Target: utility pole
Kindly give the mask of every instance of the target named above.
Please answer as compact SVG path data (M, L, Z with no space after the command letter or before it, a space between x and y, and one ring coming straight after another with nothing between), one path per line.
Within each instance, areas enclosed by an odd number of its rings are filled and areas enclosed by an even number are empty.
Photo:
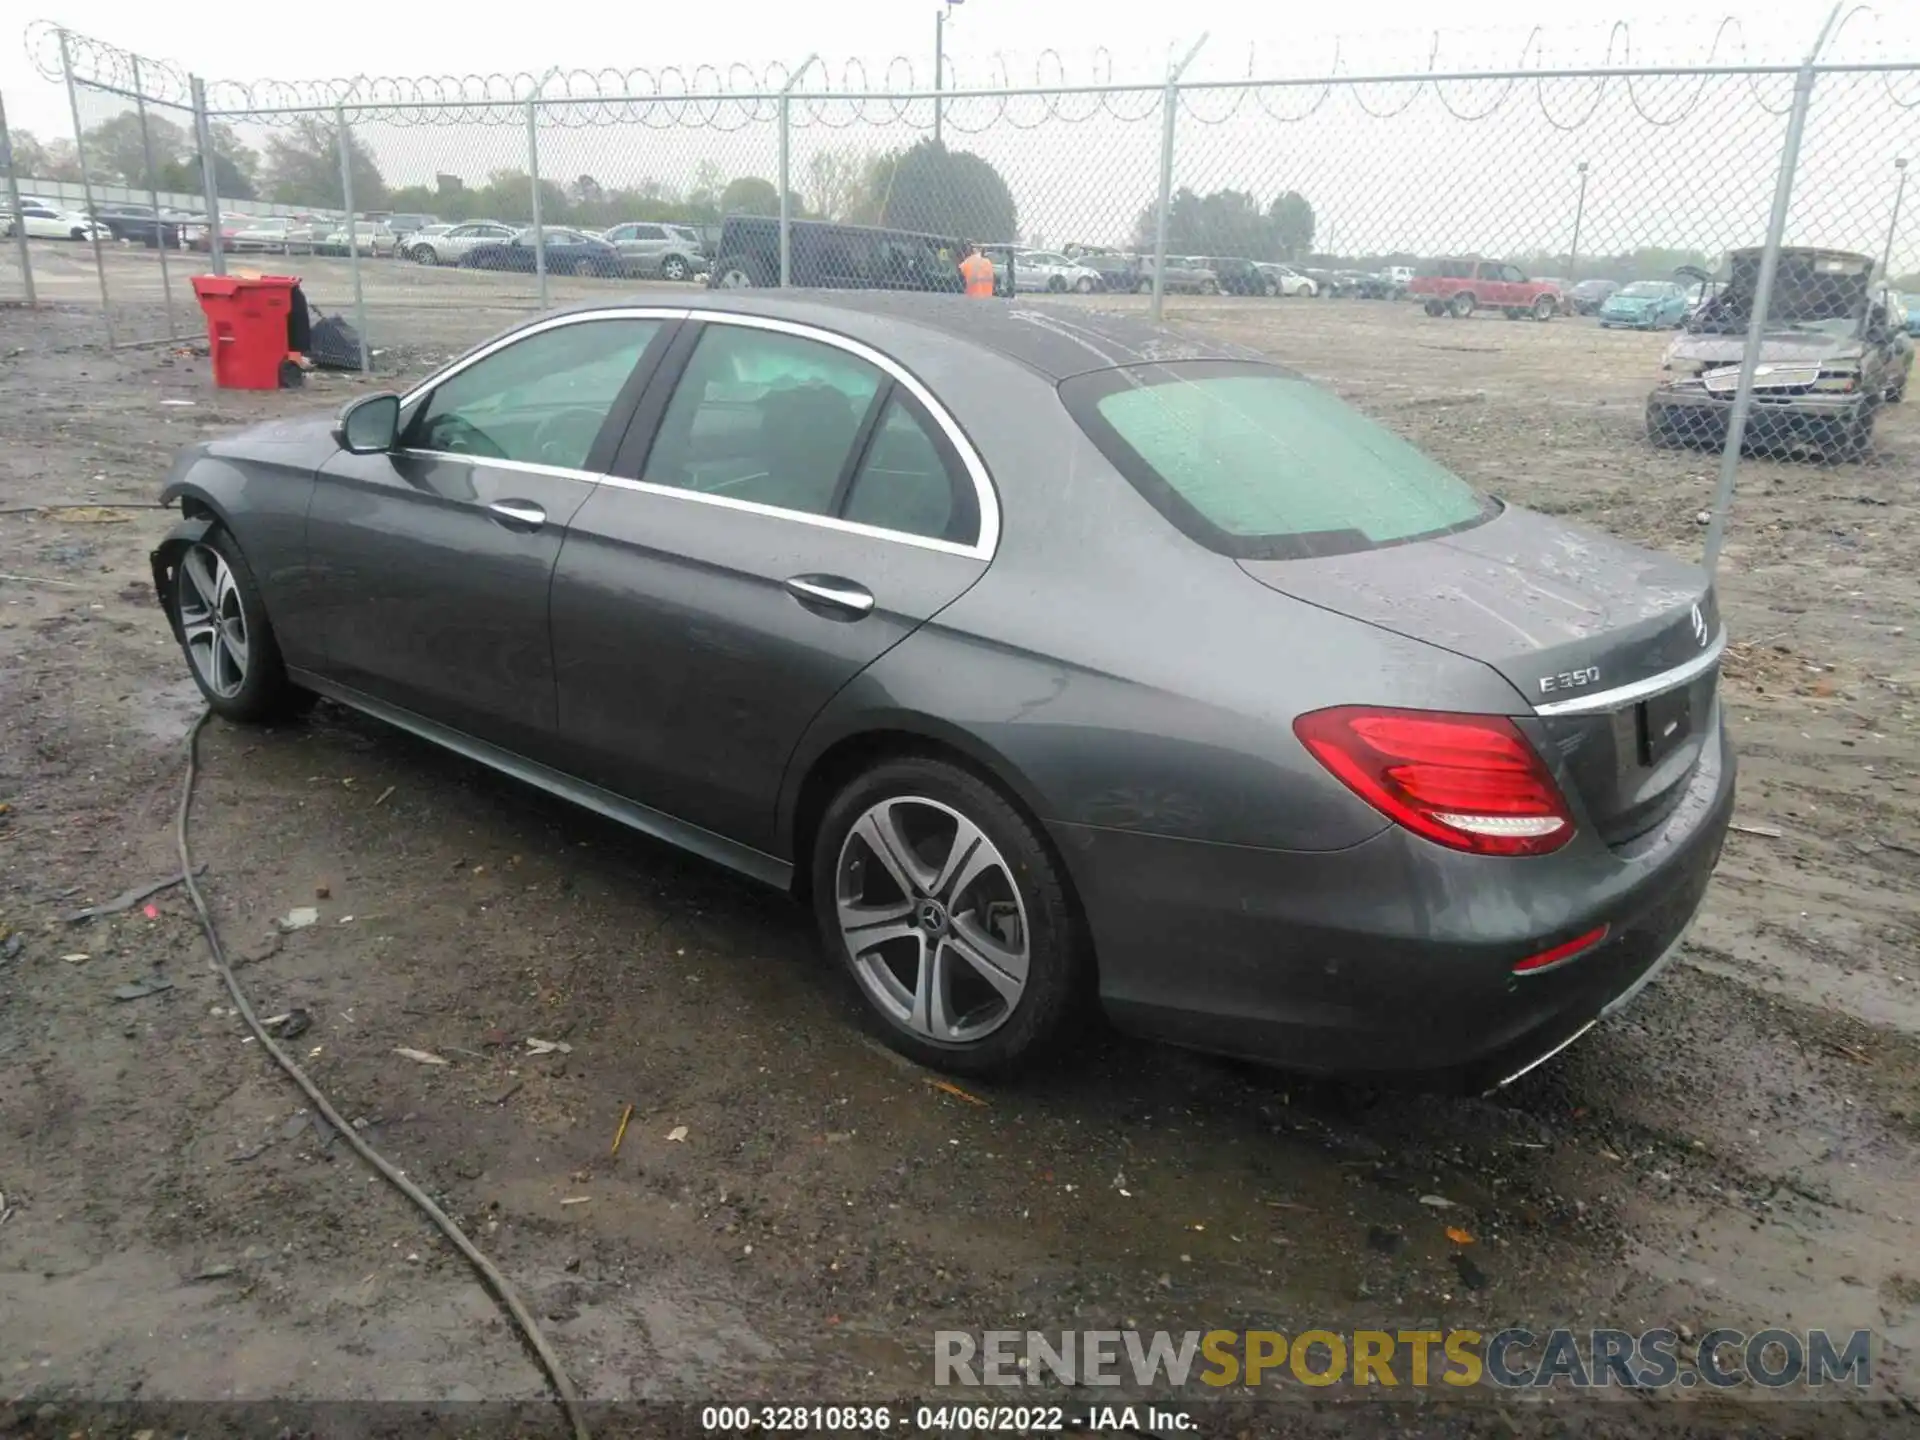
M1579 245L1588 175L1588 162L1583 160L1577 163L1578 181L1578 192L1566 279L1570 288L1576 281Z
M1891 253L1894 245L1907 175L1908 160L1904 157L1897 157L1893 163L1898 177L1891 216L1881 264L1882 283L1891 283Z

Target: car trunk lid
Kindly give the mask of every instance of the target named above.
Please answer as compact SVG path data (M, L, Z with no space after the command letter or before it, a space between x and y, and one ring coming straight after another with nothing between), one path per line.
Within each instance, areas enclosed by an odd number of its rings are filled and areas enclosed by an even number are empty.
M1478 660L1497 670L1524 697L1590 820L1608 844L1623 844L1659 824L1678 802L1708 736L1716 696L1721 630L1715 597L1697 567L1509 505L1484 525L1441 537L1344 554L1285 560L1241 560L1242 569L1265 586L1306 602Z

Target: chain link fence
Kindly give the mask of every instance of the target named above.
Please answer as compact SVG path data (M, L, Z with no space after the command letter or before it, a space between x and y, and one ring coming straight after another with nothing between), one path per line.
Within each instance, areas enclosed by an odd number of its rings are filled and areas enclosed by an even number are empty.
M1384 412L1418 404L1400 423L1445 446L1524 399L1546 443L1567 443L1604 395L1606 443L1724 454L1723 493L1742 454L1853 464L1917 452L1902 415L1920 317L1920 231L1905 198L1908 159L1920 151L1920 63L1825 56L1832 20L1802 64L1629 65L1548 69L1543 47L1508 72L1346 74L1336 53L1325 74L1233 80L1184 78L1192 51L1155 82L942 88L805 63L794 70L576 73L471 79L202 85L180 71L53 28L29 37L43 70L68 86L74 121L71 174L22 179L96 219L84 243L33 241L34 276L65 300L89 277L113 343L142 343L198 329L188 275L205 267L292 270L320 311L348 313L370 353L451 354L530 310L624 292L715 284L955 288L964 241L995 259L1002 294L1049 292L1199 322L1287 358ZM1453 397L1436 408L1426 380L1437 353Z

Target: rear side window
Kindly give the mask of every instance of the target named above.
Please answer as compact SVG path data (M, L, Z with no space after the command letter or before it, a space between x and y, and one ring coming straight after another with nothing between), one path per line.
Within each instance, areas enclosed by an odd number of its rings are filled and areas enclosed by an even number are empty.
M1207 547L1235 557L1282 559L1374 549L1470 528L1495 514L1498 507L1442 466L1331 394L1290 373L1257 363L1197 362L1121 367L1076 377L1060 386L1066 407L1103 453L1170 522Z

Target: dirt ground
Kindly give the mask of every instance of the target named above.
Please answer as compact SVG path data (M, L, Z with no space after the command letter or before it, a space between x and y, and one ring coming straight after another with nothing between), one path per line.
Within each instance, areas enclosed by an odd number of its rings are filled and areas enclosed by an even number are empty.
M464 1224L533 1303L583 1394L598 1401L842 1400L927 1394L936 1329L1645 1327L1874 1330L1873 1396L1787 1408L1751 1391L1705 1433L1895 1433L1920 1416L1920 632L1920 410L1889 411L1872 461L1841 467L1746 462L1722 584L1733 637L1724 684L1743 770L1738 825L1680 965L1569 1052L1491 1100L1366 1093L1108 1037L1049 1076L955 1095L867 1039L791 903L337 708L271 731L208 726L193 835L210 899L259 1012L308 1011L297 1052L344 1113ZM150 503L173 451L199 436L338 401L373 381L325 375L298 394L216 392L191 346L103 352L97 312L0 309L0 1288L0 1426L52 1427L96 1400L540 1401L543 1377L466 1266L393 1191L320 1130L232 1013L178 888L105 920L63 918L174 870L171 824L196 694L152 596L146 552L176 517L156 510L21 509ZM1428 321L1411 307L1352 302L1170 301L1170 318L1256 345L1322 379L1496 494L1688 556L1699 554L1715 456L1646 446L1639 406L1665 337L1601 332L1589 322ZM423 304L427 276L377 275L371 339L392 371L417 374L513 316ZM1366 1407L1301 1401L1299 1390L1235 1431L1294 1434ZM1700 1407L1681 1392L1608 1411L1622 1432ZM147 256L131 256L120 292L158 334ZM1510 1398L1477 1411L1516 1433L1546 1412ZM173 988L123 1002L115 988L158 974ZM319 923L281 935L275 920L314 905Z

